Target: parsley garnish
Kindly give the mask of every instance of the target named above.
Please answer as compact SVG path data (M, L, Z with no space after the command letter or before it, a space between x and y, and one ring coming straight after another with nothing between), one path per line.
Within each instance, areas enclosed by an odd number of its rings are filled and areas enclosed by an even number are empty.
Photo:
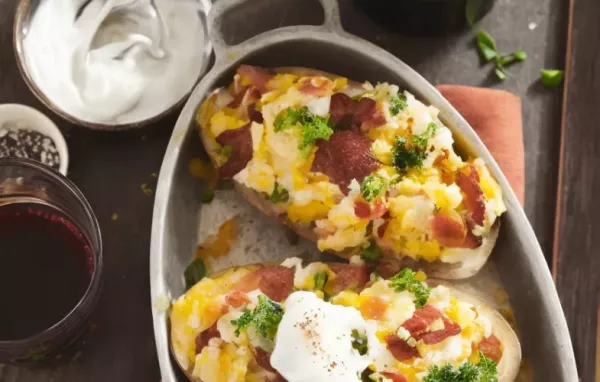
M430 289L423 283L415 278L416 273L409 268L405 268L390 279L390 285L398 291L403 291L405 290L411 292L415 297L414 301L417 308L421 308L426 304L430 294Z
M238 319L230 321L237 327L235 331L236 336L239 336L241 330L247 329L248 326L253 325L258 333L259 332L265 339L273 340L279 324L283 316L284 311L281 305L271 300L267 297L261 294L258 298L258 304L255 309L251 311L246 309Z
M506 76L505 68L510 65L516 62L521 62L527 60L527 54L522 50L517 50L510 54L504 55L498 52L495 40L485 30L479 30L477 34L476 39L480 54L485 62L492 62L493 60L495 66L494 71L496 75L500 80L504 80Z
M372 241L368 247L361 250L360 255L361 258L366 261L374 261L372 262L379 260L382 256L382 252L380 248L373 242Z
M429 374L422 380L425 382L497 382L498 380L497 363L486 357L480 352L480 361L478 364L474 364L467 362L463 363L460 367L456 368L448 364L443 366L435 366L429 369Z
M289 194L287 190L279 185L280 184L276 183L275 184L273 191L269 197L269 200L275 203L282 202L287 202L289 199Z
M362 356L368 353L368 342L367 338L365 334L361 334L357 329L353 329L351 333L352 339L352 347Z
M319 139L328 140L333 133L333 129L329 124L329 117L320 117L311 113L306 106L299 109L295 109L289 108L281 112L275 120L274 125L275 132L278 132L288 128L293 127L300 123L302 127L301 139L298 148L306 153L308 153L307 149L313 146L315 141Z
M222 155L223 155L227 158L229 158L231 156L232 152L232 146L230 145L224 145L221 151Z
M541 72L541 80L544 87L551 88L555 88L561 85L563 81L564 77L564 71L560 70L550 69L542 69Z
M316 273L313 278L314 282L314 289L317 290L323 290L328 280L328 273L324 271L322 271Z
M386 186L386 182L385 179L377 175L368 175L363 181L361 185L360 190L362 196L366 201L370 202L382 193Z
M407 106L407 98L405 94L403 93L399 93L394 97L390 100L390 104L389 108L390 112L393 116L397 115L400 111L404 110Z
M186 285L186 290L189 289L202 279L206 273L206 269L202 259L196 259L184 270L184 277Z
M418 148L407 148L405 139L401 137L398 137L392 150L392 165L403 175L410 168L421 168L427 155L427 153L417 149Z
M421 134L413 136L412 141L413 145L414 145L422 150L427 150L428 140L432 138L438 128L437 124L433 122L430 122L427 127L425 132Z

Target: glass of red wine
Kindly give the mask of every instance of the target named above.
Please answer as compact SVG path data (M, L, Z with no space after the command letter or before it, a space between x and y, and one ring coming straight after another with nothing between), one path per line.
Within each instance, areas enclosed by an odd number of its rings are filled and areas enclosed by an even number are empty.
M78 342L89 326L89 319L99 297L101 287L102 261L102 246L100 229L93 211L83 195L73 183L56 171L35 161L19 158L2 158L0 164L0 363L28 364L57 359L68 349Z

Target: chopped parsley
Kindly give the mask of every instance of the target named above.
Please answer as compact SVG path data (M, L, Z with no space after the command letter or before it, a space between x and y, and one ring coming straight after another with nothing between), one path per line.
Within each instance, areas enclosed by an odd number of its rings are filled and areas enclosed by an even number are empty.
M240 335L241 330L246 330L248 326L253 325L257 332L267 339L269 340L273 340L279 324L283 316L284 311L281 305L271 300L267 297L261 294L258 298L258 304L253 311L246 309L238 319L230 321L231 323L237 327L235 331L236 336Z
M222 147L221 151L222 155L228 158L231 156L232 152L232 146L230 145L226 145Z
M287 202L289 199L289 194L287 190L279 185L280 184L276 183L272 193L269 197L269 200L275 203L282 202Z
M201 202L205 204L208 203L210 203L214 198L214 191L209 187L204 187L204 189L202 191L201 198Z
M480 362L476 364L466 362L457 368L447 364L443 366L434 366L429 369L429 374L422 380L425 382L497 382L498 380L497 363L494 361L486 357L480 352Z
M541 75L541 80L544 87L549 88L555 88L561 85L564 79L564 70L548 69L544 69L540 71Z
M490 34L483 30L478 30L476 37L477 45L482 59L486 62L494 62L494 71L496 75L500 80L504 80L506 77L506 73L505 68L510 65L517 62L522 62L527 59L527 55L525 51L519 49L512 53L504 55L498 52L495 41Z
M406 145L406 141L403 137L398 137L395 142L392 151L392 163L399 173L404 174L410 168L421 168L427 155L427 153L416 148L408 148Z
M377 175L368 175L363 181L361 185L360 190L362 196L366 201L370 202L379 196L386 187L386 183L385 179Z
M417 308L421 308L426 304L430 294L430 289L422 282L415 278L416 274L412 269L405 268L390 279L390 285L398 291L410 291L415 297L414 302Z
M328 280L328 274L326 271L322 271L316 273L313 278L314 282L314 289L317 290L323 290Z
M352 339L352 347L362 356L368 353L368 342L367 338L365 334L361 334L357 329L353 329L351 333Z
M202 279L206 273L206 269L202 259L196 259L184 270L184 277L186 285L186 290L189 289Z
M369 246L361 250L360 255L361 259L365 260L366 261L371 261L373 262L379 260L382 256L383 255L381 249L373 242L371 242Z
M434 122L430 122L427 127L425 132L421 134L412 136L412 144L422 150L426 150L428 145L428 140L433 137L438 128L437 124Z
M301 151L308 153L307 149L311 147L317 139L328 140L333 133L333 129L329 124L329 116L325 117L317 116L310 112L308 108L305 106L298 109L288 108L280 113L275 120L274 125L274 131L278 132L296 126L299 122L302 127L301 138L298 147Z
M405 94L406 93L398 93L396 96L391 99L389 108L390 112L393 116L397 115L400 111L404 110L407 106L407 98Z

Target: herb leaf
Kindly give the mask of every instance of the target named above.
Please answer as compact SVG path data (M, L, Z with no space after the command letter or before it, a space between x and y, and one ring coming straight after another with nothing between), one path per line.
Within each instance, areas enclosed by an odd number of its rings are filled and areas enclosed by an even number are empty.
M317 290L323 290L328 280L328 273L324 271L322 271L316 273L313 278L314 282L314 289Z
M527 53L522 50L517 50L511 54L502 56L497 56L496 59L496 66L499 67L505 67L510 65L516 62L521 62L526 60L527 58Z
M386 187L386 183L385 179L377 175L368 175L363 181L361 185L360 190L362 196L366 201L370 202L379 196Z
M504 70L500 67L496 67L494 70L495 75L496 73L497 78L501 80L505 80L506 78L506 74Z
M275 203L283 202L287 202L289 199L289 194L287 190L279 185L278 183L275 183L275 187L274 187L273 191L269 197L269 200Z
M210 187L206 186L202 191L201 198L201 202L205 204L208 203L210 203L214 198L214 192Z
M495 40L485 31L480 29L477 34L476 38L479 51L483 59L487 62L491 61L498 56Z
M374 261L372 262L379 260L383 255L383 254L380 248L372 241L368 247L361 250L360 255L361 259L365 260L366 261Z
M269 340L273 340L284 313L282 306L263 295L258 296L258 304L254 310L252 311L246 309L238 319L230 321L237 327L235 333L238 337L241 330L245 330L248 326L253 325L257 331L264 337Z
M472 28L480 16L481 11L483 4L483 0L466 0L466 11L465 15L468 23Z
M274 123L274 131L277 132L293 127L300 123L302 127L301 139L298 148L303 151L305 151L313 145L316 140L320 139L329 140L329 137L333 134L333 130L329 125L329 117L320 117L311 113L308 108L305 106L298 109L289 108L281 112L277 117Z
M422 167L424 161L427 155L427 153L414 148L406 148L406 141L403 137L398 137L396 141L392 150L392 163L395 168L401 173L405 173L410 168L418 168Z
M426 150L428 145L428 140L433 137L438 128L437 124L434 122L430 122L427 127L426 131L419 135L412 136L412 141L414 145L423 150Z
M448 364L441 366L433 366L423 380L425 382L446 382L450 381L455 382L497 382L498 380L497 363L486 357L480 352L480 362L477 364L466 362L456 368Z
M393 116L397 115L400 111L404 110L407 106L407 98L404 92L400 93L399 93L394 97L390 100L390 104L389 108L390 112Z
M301 115L300 109L287 108L287 109L281 112L276 118L274 122L274 131L277 132L293 127L300 121Z
M351 333L352 339L352 347L357 350L360 355L362 356L368 353L368 340L365 334L361 334L357 329L353 329Z
M202 279L206 273L206 269L202 259L196 259L184 270L184 277L186 285L186 290L189 289Z
M548 88L555 88L561 85L564 79L564 71L555 69L542 69L541 72L541 80L543 85Z
M430 294L430 289L422 282L415 279L416 273L409 268L405 268L390 279L390 285L398 291L403 291L405 290L411 292L415 297L414 301L417 308L421 308L426 304Z

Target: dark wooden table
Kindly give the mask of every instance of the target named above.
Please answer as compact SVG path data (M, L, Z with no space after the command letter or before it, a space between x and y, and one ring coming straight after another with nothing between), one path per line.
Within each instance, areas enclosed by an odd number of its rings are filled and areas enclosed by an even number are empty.
M105 263L104 291L94 319L94 331L80 350L57 367L34 369L0 366L0 381L159 381L160 377L152 333L148 275L150 232L153 198L142 193L141 184L156 184L151 174L158 171L176 116L172 115L143 130L120 133L99 133L71 125L49 112L29 91L17 70L12 45L12 20L17 0L0 0L0 103L23 103L35 107L49 115L66 134L70 152L69 176L82 190L95 210L103 232ZM530 1L498 0L494 10L480 24L496 38L500 50L509 51L519 48L526 50L529 56L528 62L513 67L507 80L499 84L492 76L490 67L481 67L471 32L445 38L406 38L383 30L357 10L346 0L342 0L344 26L348 31L373 42L398 56L434 83L454 83L481 86L491 86L511 91L522 97L526 154L526 210L550 264L553 251L562 257L569 256L568 241L556 248L553 244L561 132L562 91L544 89L537 81L540 69L546 67L564 67L567 35L568 5L566 0L542 0ZM575 345L585 381L591 380L594 371L595 337L589 329L595 333L598 281L591 282L592 274L585 267L588 263L598 269L599 260L579 261L578 274L571 273L568 260L558 262L558 280L563 304L571 309L567 314L573 330L580 314L593 312L593 316L574 331ZM565 197L560 228L562 233L577 235L581 241L578 257L583 259L599 239L589 237L591 220L580 221L585 231L566 223L566 218L583 212L585 204L572 204L583 190L581 183L587 181L596 192L600 181L592 179L596 168L588 167L597 155L595 143L576 133L566 134L564 156L571 161L564 168L564 182L578 183L579 187L560 187ZM595 54L600 29L592 17L597 17L600 8L595 0L572 0L578 2L578 17L588 20L594 34L576 47L578 54L571 57L571 66L584 74L572 82L584 87L589 79L598 88L599 61L587 65L584 60ZM587 123L594 138L599 134L591 130L595 107L588 101L589 107L582 116L571 115L570 124ZM598 91L580 93L570 90L567 105L582 101L582 97L597 97ZM582 202L592 204L595 192L590 191ZM589 295L574 292L574 288L582 284ZM580 147L585 149L586 160L578 161ZM590 220L597 207L586 215ZM119 217L114 221L110 218L114 213Z

